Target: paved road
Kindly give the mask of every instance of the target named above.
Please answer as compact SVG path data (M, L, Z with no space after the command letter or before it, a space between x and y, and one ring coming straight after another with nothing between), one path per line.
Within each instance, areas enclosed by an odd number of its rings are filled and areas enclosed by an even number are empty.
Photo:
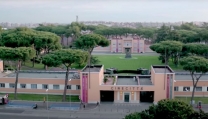
M125 55L125 53L102 53L96 52L92 52L92 55ZM152 56L157 55L158 56L160 54L153 52L150 52L146 53L142 53L138 54L134 53L136 54L132 53L132 55L147 55Z
M0 114L0 118L3 119L47 119L49 118L48 117L34 116L23 116L9 115L4 115ZM85 118L77 118L80 119L109 119L107 118L103 117L99 118L101 117L97 118L98 117L93 118L89 118L83 117ZM70 118L70 117L65 118L57 117L50 117L49 119L70 119ZM121 118L108 118L111 119L123 119ZM71 118L72 119L75 117L73 117Z
M49 119L47 117L43 117L31 116L24 116L10 115L6 115L0 114L0 118L3 119ZM65 118L51 117L50 117L50 119L67 119Z
M150 104L148 103L132 104L120 103L122 104L108 103L101 103L101 105L93 109L87 110L83 110L83 109L78 111L64 110L48 110L42 109L38 110L30 109L13 109L3 108L3 106L0 110L0 119L44 119L53 119L70 119L74 118L83 119L121 119L126 115L130 113L137 112L139 112L148 108ZM204 104L203 109L203 110L207 112L208 110L208 106Z

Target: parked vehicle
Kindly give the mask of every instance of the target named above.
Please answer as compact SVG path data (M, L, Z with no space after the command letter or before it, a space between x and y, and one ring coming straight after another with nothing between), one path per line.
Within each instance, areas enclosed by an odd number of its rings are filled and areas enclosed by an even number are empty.
M0 104L7 104L9 102L8 98L8 94L4 95L0 95Z

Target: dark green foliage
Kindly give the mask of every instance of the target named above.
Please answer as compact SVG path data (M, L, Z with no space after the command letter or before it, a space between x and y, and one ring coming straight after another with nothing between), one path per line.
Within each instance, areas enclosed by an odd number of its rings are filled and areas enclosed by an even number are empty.
M134 113L126 116L125 119L189 119L189 118L194 112L193 108L189 105L186 103L182 101L176 100L170 100L167 99L159 101L157 105L153 105L149 107L150 108L139 113Z
M189 71L193 73L197 72L198 73L204 73L208 72L208 60L202 57L194 56L188 56L190 57L186 57L182 59L181 60L180 62L183 67L183 69Z
M175 65L176 65L177 67L178 63L179 56L182 50L183 46L183 44L181 42L177 41L168 40L166 41L162 41L159 43L154 44L150 46L150 50L151 49L156 52L160 54L160 55L159 59L162 60L163 63L166 59L167 65L168 63L170 58L172 58Z
M29 47L24 47L14 48L4 47L0 47L0 59L4 60L15 61L19 61L17 60L24 61L29 60L29 59L34 57L35 56L35 52L33 48Z
M191 100L192 102L194 95L195 89L197 86L197 84L199 80L201 77L202 76L206 73L208 72L208 59L203 58L205 57L193 56L188 56L190 57L185 57L180 60L181 65L182 65L184 70L189 71L193 82L193 88ZM196 74L197 73L199 74Z
M86 62L88 58L88 53L84 51L79 50L65 49L61 49L45 55L44 57L43 55L42 63L46 65L51 67L55 67L59 66L63 64L66 68L65 86L64 88L63 97L63 101L65 101L66 97L66 88L68 83L69 69L70 68L72 64L76 63L81 64L86 63Z
M99 60L96 56L92 56L91 59L91 63L94 64L98 64L100 61Z
M14 48L4 47L0 47L0 59L4 60L15 61L16 65L16 73L15 88L14 93L15 91L15 99L17 98L17 94L16 96L17 91L18 77L19 71L21 64L22 61L26 61L34 57L35 55L35 50L33 48L29 47L22 47Z
M143 119L141 117L141 113L137 112L133 113L130 114L125 116L125 119Z
M183 49L187 52L192 54L193 56L194 54L203 56L204 54L208 52L208 46L204 44L192 43L187 43L189 44L184 44Z
M83 49L87 51L91 54L91 52L92 52L94 48L99 46L104 47L108 46L110 42L106 38L101 35L97 34L85 34L87 35L82 35L80 38L75 41L75 44L76 48Z

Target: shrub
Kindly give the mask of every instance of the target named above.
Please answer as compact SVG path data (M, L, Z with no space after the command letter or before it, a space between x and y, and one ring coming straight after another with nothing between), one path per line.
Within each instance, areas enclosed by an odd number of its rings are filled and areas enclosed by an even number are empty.
M140 113L136 112L135 113L131 113L131 114L125 116L125 119L142 119L140 115Z
M104 79L104 83L105 83L109 80L108 79L105 75Z
M173 99L174 100L165 99L160 101L159 101L157 105L153 105L149 107L149 109L142 111L139 115L141 116L138 118L134 115L133 117L132 115L130 116L127 115L125 119L157 119L190 119L191 115L195 112L191 106L186 103L185 102Z

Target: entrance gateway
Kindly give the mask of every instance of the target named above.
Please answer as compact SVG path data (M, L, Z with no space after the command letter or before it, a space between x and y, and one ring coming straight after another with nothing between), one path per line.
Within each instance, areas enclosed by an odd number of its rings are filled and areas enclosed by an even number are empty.
M124 102L129 102L129 93L125 93L124 96Z
M114 102L114 91L100 91L100 98L101 102Z

